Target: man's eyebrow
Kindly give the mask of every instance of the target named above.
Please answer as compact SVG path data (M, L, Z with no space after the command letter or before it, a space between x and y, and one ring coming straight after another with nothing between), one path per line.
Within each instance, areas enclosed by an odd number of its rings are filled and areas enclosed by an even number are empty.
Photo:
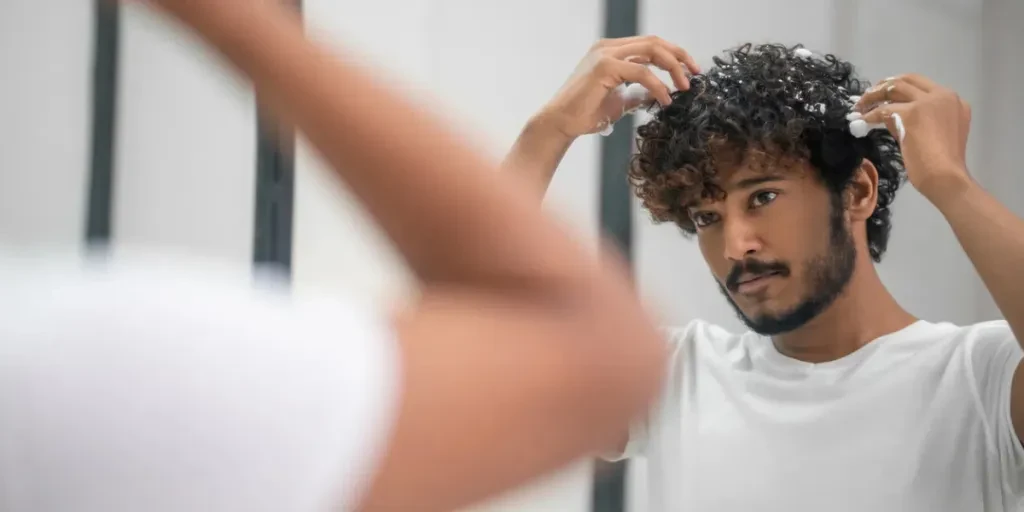
M776 174L765 174L742 179L733 184L731 188L738 189L746 189L754 187L758 185L771 182L782 181L786 177ZM701 200L693 200L683 204L683 210L689 212L696 208L700 207L702 202Z
M764 175L752 177L740 180L734 184L734 188L745 189L769 182L780 181L784 178L779 175L769 174L771 175Z

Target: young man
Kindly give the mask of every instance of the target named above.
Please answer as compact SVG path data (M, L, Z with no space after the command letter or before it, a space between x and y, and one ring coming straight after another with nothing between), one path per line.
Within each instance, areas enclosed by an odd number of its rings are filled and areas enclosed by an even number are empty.
M395 321L336 298L291 299L278 290L255 289L224 271L193 268L191 263L162 258L110 265L3 257L0 266L0 508L6 511L431 511L452 510L519 484L605 447L656 394L665 367L664 344L635 295L620 264L596 260L558 229L515 180L490 172L494 166L405 99L371 81L364 72L305 41L299 20L275 2L247 0L158 0L154 3L192 28L248 77L279 115L301 128L378 220L421 280L422 296Z
M971 109L954 93L917 74L887 79L866 92L849 63L800 48L744 45L719 58L707 73L689 77L690 89L674 94L638 132L639 149L628 174L640 199L656 220L673 222L695 237L724 294L751 331L736 334L699 320L670 332L674 352L660 402L621 441L622 455L647 458L650 510L781 511L1018 511L1024 492L1024 454L1019 439L1024 429L1024 380L1018 379L1024 318L1024 275L1017 270L1024 257L1024 223L972 181L964 161ZM944 214L1007 320L967 326L921 321L902 308L885 289L873 265L885 252L890 226L889 206L904 176ZM573 137L596 132L622 114L622 108L608 108L600 98L616 94L602 70L631 55L618 49L654 38L602 41L587 59L609 63L581 71L528 125L509 156L507 165L543 190ZM851 136L851 122L879 127L862 138Z

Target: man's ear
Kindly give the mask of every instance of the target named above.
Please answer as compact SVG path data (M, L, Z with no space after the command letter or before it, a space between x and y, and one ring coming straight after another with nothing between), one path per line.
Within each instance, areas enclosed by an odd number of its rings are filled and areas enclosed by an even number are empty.
M878 170L871 161L865 158L854 172L853 177L846 187L843 196L846 212L852 222L862 222L867 220L874 212L877 205L878 193Z

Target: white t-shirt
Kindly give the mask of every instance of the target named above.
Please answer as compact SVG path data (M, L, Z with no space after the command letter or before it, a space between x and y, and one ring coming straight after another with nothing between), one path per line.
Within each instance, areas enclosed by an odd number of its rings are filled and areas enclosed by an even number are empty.
M71 260L31 260L0 256L0 511L13 512L263 511L274 512L348 510L358 498L383 451L395 410L399 379L398 350L384 320L352 304L334 299L293 299L283 287L255 285L252 275L201 269L192 263L159 259L114 266Z
M991 322L965 327L920 321L900 331L878 339L845 358L821 364L805 363L780 354L768 338L752 333L738 335L697 320L685 328L671 331L674 350L666 390L646 421L635 428L624 456L641 456L647 460L647 501L651 512L824 512L951 512L1020 510L1024 488L1024 453L1011 425L1009 402L1011 379L1023 353L1005 322Z

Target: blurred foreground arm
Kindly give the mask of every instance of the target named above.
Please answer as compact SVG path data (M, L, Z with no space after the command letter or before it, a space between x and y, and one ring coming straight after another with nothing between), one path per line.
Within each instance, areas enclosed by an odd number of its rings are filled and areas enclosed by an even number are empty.
M301 129L375 217L425 285L422 302L398 322L404 366L402 401L390 448L364 504L365 510L452 510L516 485L609 446L630 418L643 411L659 387L665 357L659 335L633 293L622 267L594 258L545 217L521 181L500 175L493 164L467 147L435 119L372 80L354 65L305 41L297 18L272 2L249 0L160 0L159 4L195 29L252 80L277 113Z

